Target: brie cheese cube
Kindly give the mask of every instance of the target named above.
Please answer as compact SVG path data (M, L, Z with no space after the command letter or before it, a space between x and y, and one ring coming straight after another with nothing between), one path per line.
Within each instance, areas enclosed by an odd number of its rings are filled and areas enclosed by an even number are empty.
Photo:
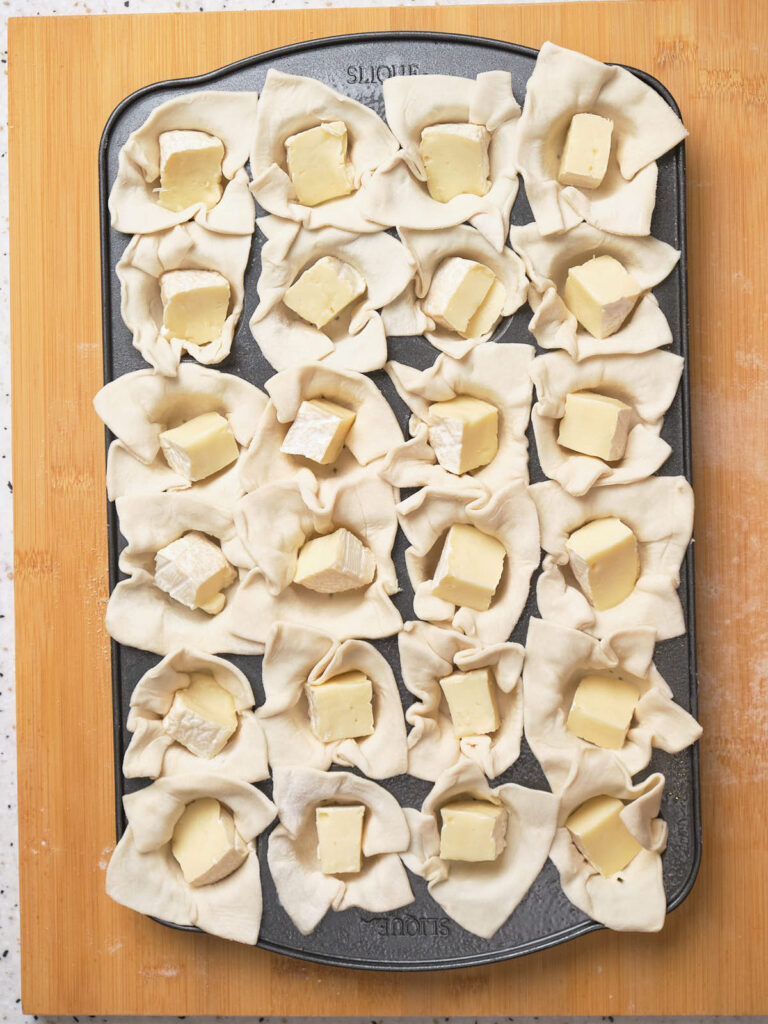
M500 581L503 570L506 552L500 541L467 524L454 524L448 531L434 575L432 592L434 596L458 605L481 611L488 609Z
M597 675L587 675L580 682L575 693L567 721L567 730L582 739L607 749L622 749L639 697L639 690L634 684L620 679Z
M323 874L344 874L359 873L362 867L362 837L365 809L364 805L333 805L317 807L315 814L318 839L317 854Z
M564 303L584 328L597 339L604 339L617 332L633 309L642 291L640 285L625 269L619 261L608 255L594 257L583 264L569 269L564 292Z
M593 392L581 391L566 395L564 415L560 421L558 439L559 444L573 451L602 459L609 462L621 459L625 452L628 436L632 421L632 408L622 401Z
M288 172L300 203L307 206L314 206L325 201L350 194L353 190L353 181L347 165L347 149L348 141L346 125L341 120L321 124L308 130L292 135L285 140Z
M158 138L160 151L160 188L157 194L158 205L174 212L180 212L195 204L202 203L209 209L218 203L222 195L222 161L224 154L224 147L220 139L201 131L191 130L175 130L161 133Z
M496 281L495 275L486 265L454 255L441 263L433 277L429 290L422 304L423 311L437 323L467 338L472 337L470 328L480 308Z
M296 417L286 435L280 449L283 453L307 458L322 465L329 465L336 461L343 447L347 436L355 420L355 413L326 399L316 398L301 403Z
M189 686L176 691L171 707L163 719L163 728L166 733L196 756L210 759L219 754L237 729L238 720L233 698L230 693L217 683L212 675L202 672L191 672Z
M199 608L214 615L223 609L226 599L220 592L236 580L236 572L224 556L219 546L203 534L191 531L156 552L154 584L172 598L190 609Z
M307 542L299 552L294 582L319 593L335 593L367 586L374 578L376 567L374 555L356 536L343 527L330 534L321 536Z
M446 203L460 194L486 195L490 188L489 176L490 170L488 151L490 135L484 126L466 123L452 124L437 124L423 129L419 151L425 168L427 188L431 197L439 202Z
M462 394L450 400L432 404L429 408L428 415L431 422L428 435L430 444L441 466L450 472L459 475L481 467L491 462L498 450L498 411L496 407L484 401Z
M588 113L579 113L574 115L570 123L561 159L558 180L561 184L575 186L579 188L594 189L601 185L605 176L611 149L611 138L614 124L610 119Z
M623 800L605 795L591 798L574 811L566 821L566 826L570 832L579 851L604 877L608 877L625 868L643 848L635 839L619 817L624 805Z
M467 336L471 338L479 338L491 332L501 318L506 298L506 288L494 275L494 279L489 290L469 322L467 329Z
M606 610L619 604L631 594L639 575L639 560L637 542L633 531L618 518L609 517L591 521L570 535L566 544L573 573L580 587L597 610Z
M284 304L304 320L320 330L366 290L366 282L354 267L332 256L324 256L302 274L286 292L283 298Z
M208 477L234 462L238 457L239 452L238 445L227 419L216 412L209 412L196 417L174 428L161 432L159 438L162 452L170 468L190 482L194 482Z
M459 738L472 735L480 735L492 733L498 729L500 720L496 697L496 683L488 667L465 672L457 672L439 680L439 684L445 696L452 721L455 735Z
M171 850L181 869L185 881L192 886L202 886L212 884L230 875L241 865L248 855L249 848L236 829L232 813L214 798L206 797L194 801L186 806L174 829L171 841Z
M447 860L474 862L494 861L506 846L507 814L505 807L477 799L458 799L441 807L442 826L440 836L440 858Z
M321 741L326 742L363 737L373 734L372 682L360 670L350 670L321 683L308 684L306 688L312 730Z
M161 299L163 307L163 334L169 338L178 338L199 345L205 345L219 338L225 323L230 299L230 285L226 278L215 271L187 270L177 270L164 273L160 279Z

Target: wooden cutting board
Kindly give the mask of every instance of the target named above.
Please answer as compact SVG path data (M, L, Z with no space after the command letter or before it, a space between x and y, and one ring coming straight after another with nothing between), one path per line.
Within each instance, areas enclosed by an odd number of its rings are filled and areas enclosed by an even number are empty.
M768 1010L768 854L765 822L768 817L768 640L764 623L768 458L768 312L766 294L768 4L761 0L660 0L640 2L521 6L450 7L15 19L9 21L12 339L22 963L24 1011L39 1014L445 1015L758 1013ZM97 150L104 122L120 99L147 82L200 73L291 41L378 29L430 29L494 37L538 47L546 39L649 71L671 88L692 135L687 147L694 466L698 505L696 533L705 852L700 876L692 894L659 935L634 936L599 932L547 952L487 968L394 977L305 964L206 937L171 931L114 904L104 894L104 871L114 840L109 643L102 624L108 592L103 430L90 405L102 379Z

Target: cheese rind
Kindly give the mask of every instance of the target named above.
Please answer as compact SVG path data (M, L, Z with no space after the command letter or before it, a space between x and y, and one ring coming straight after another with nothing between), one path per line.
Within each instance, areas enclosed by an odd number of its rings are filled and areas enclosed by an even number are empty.
M218 546L202 533L191 531L156 552L154 584L172 598L190 609L199 608L214 615L223 608L226 599L220 592L234 582L237 574Z
M360 670L350 670L321 683L310 683L306 687L312 730L319 739L325 742L365 737L372 734L374 730L372 699L372 682Z
M365 813L365 807L361 805L333 805L316 807L315 815L318 840L317 855L320 862L321 870L324 874L343 874L360 873L362 866L362 836Z
M348 139L346 125L341 120L319 124L315 127L290 136L285 141L288 172L300 203L307 206L314 206L329 200L350 194L353 190L353 181L347 166L347 151Z
M454 524L448 531L434 575L433 595L456 605L463 606L483 612L489 608L502 574L506 555L506 550L501 542L468 524Z
M467 338L472 336L470 326L496 281L494 273L486 265L458 256L453 256L443 261L435 272L428 292L422 304L424 312L437 323Z
M639 575L639 558L636 538L632 530L618 518L607 517L602 519L593 520L571 534L566 543L572 571L580 587L597 610L606 610L619 604L631 594Z
M238 458L239 452L238 445L227 419L216 412L209 412L196 417L176 427L161 432L159 438L162 452L170 468L190 482L202 480L228 466Z
M160 187L157 193L157 201L159 205L174 212L180 212L195 204L202 203L210 210L222 197L222 175L221 166L225 148L220 139L207 133L194 130L175 130L161 133L158 138L160 153Z
M296 416L284 439L280 449L283 453L307 458L322 465L332 464L339 456L356 417L354 412L326 399L317 398L302 402Z
M175 826L171 842L171 850L180 867L185 880L189 885L197 887L212 884L230 875L241 865L248 855L249 848L236 829L232 813L214 798L205 797L194 801L186 807Z
M299 552L294 582L320 593L335 593L359 588L370 583L374 578L376 567L374 555L353 533L341 527L332 533L318 537L306 543Z
M215 271L191 270L166 271L160 278L161 299L163 307L163 334L169 338L177 338L199 345L206 345L220 337L226 320L230 297L230 284L224 276Z
M366 290L366 282L356 269L349 264L332 256L324 256L303 272L283 296L283 303L304 320L320 329L325 326Z
M490 189L489 175L490 169L488 152L490 136L485 126L466 123L441 124L425 127L422 132L419 150L426 174L426 182L430 197L444 204L461 194L485 195Z
M192 672L188 687L176 691L171 707L162 720L163 728L166 733L196 756L210 759L219 754L237 729L238 720L233 698L230 693L217 683L213 676L207 673Z
M632 419L632 408L622 401L593 392L581 391L566 395L564 414L559 425L558 444L578 453L593 456L610 462L620 460L624 455Z
M476 799L458 799L441 807L442 826L440 836L440 858L447 860L474 862L483 862L496 860L506 845L507 813L503 806Z
M453 399L432 404L427 412L430 422L428 434L429 442L441 466L450 472L459 475L481 467L491 462L498 450L498 410L488 402L461 394Z
M499 728L500 719L496 696L496 683L488 667L464 672L456 672L438 681L447 702L455 735L460 738L472 735L480 735L492 733Z
M597 675L586 675L578 684L567 720L567 730L586 741L607 749L621 749L625 741L639 697L639 690L634 684L621 679Z
M635 839L619 817L625 805L620 799L602 794L588 800L573 812L566 821L566 825L582 855L605 877L610 877L626 867L643 848Z
M601 185L605 176L610 155L613 123L610 119L589 113L579 113L574 115L570 123L561 159L558 177L559 183L589 189L595 189Z
M604 339L617 332L633 309L642 291L640 285L625 269L619 261L608 255L594 257L583 264L569 269L564 292L565 304L584 328L597 339Z

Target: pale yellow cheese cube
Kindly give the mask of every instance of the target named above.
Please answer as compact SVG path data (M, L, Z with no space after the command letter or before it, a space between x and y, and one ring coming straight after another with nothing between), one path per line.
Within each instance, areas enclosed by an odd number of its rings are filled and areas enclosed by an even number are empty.
M156 552L154 584L172 598L190 609L199 608L211 614L217 614L224 606L226 599L221 591L233 583L237 574L218 546L202 533L191 531Z
M586 675L577 687L567 721L567 730L586 741L607 749L621 749L625 741L639 697L638 687L626 680L600 675Z
M469 322L466 333L468 338L479 338L491 332L501 317L506 299L506 288L495 276L490 288Z
M329 200L350 194L353 190L353 180L347 165L347 151L348 139L346 125L341 120L319 124L315 127L290 136L285 141L288 172L300 203L307 206L314 206Z
M486 265L462 257L454 256L443 261L435 272L428 292L422 304L424 312L437 323L467 338L472 336L470 326L497 279Z
M375 575L376 566L374 554L353 534L343 527L330 534L318 537L304 544L299 553L293 582L320 593L335 593L359 588L370 583Z
M364 737L373 734L374 728L372 698L373 694L372 683L361 670L350 670L323 682L308 684L306 688L312 729L317 737L324 742Z
M160 279L161 299L163 307L163 334L170 338L178 338L199 345L206 345L220 337L226 320L230 297L230 284L224 276L214 271L188 270L177 270L164 273Z
M319 397L301 403L296 417L286 435L280 449L283 453L307 458L321 465L329 465L336 461L344 445L347 436L355 420L355 413L331 401Z
M422 132L419 152L425 169L427 186L430 196L437 201L445 203L462 194L485 195L490 189L489 173L490 169L488 152L490 135L484 126L466 123L441 124L425 127Z
M320 862L321 871L325 874L345 874L360 873L362 866L362 837L365 813L365 807L361 805L328 805L317 807L315 812L318 840L317 855Z
M430 444L441 466L452 473L460 475L488 464L496 455L498 448L498 410L488 402L465 395L461 395L452 399L432 404L428 411L430 423L428 434Z
M304 272L286 292L283 298L284 304L304 320L319 329L323 328L366 290L366 282L353 266L332 256L324 256Z
M496 860L506 845L507 813L505 807L477 799L458 799L441 807L442 826L440 836L440 858L447 860L473 862L483 862Z
M631 594L639 575L639 558L636 538L632 530L618 518L609 517L591 521L570 535L566 544L573 573L580 587L597 610L606 610L619 604Z
M174 428L161 432L159 438L162 452L170 468L190 482L194 482L208 477L234 462L239 456L238 445L227 419L216 412L209 412L196 417Z
M224 147L220 139L205 132L193 130L175 130L161 133L158 138L160 153L160 187L157 194L158 205L174 212L180 212L195 204L203 203L208 210L218 203L222 195L222 161L224 154Z
M638 283L619 261L608 255L594 257L583 264L569 269L564 292L564 303L584 328L597 339L604 339L618 331L633 309L642 291Z
M208 673L194 672L189 674L190 682L187 687L176 691L171 707L163 719L163 728L166 733L196 756L210 759L219 754L237 729L238 721L233 696Z
M175 826L171 842L171 850L181 869L185 881L192 886L202 886L212 884L230 875L241 865L248 855L249 847L237 831L232 814L214 798L204 797L187 805Z
M454 524L448 531L434 575L433 595L456 605L465 606L478 611L483 611L489 608L502 575L506 552L501 542L468 524Z
M492 733L498 729L500 720L496 696L496 684L491 672L487 667L464 672L457 672L439 680L439 684L447 701L455 735L459 738L472 735L480 735Z
M570 123L561 159L558 177L560 184L575 186L579 188L594 189L601 185L605 176L611 149L611 142L613 123L610 119L589 113L579 113L574 115Z
M629 432L632 422L632 407L619 400L593 392L581 391L566 395L564 415L560 421L558 439L559 444L573 451L599 458L609 462L616 461L624 456Z
M620 814L624 807L623 800L601 794L588 800L573 812L566 821L566 825L582 855L606 878L624 869L643 848L635 839L621 820Z

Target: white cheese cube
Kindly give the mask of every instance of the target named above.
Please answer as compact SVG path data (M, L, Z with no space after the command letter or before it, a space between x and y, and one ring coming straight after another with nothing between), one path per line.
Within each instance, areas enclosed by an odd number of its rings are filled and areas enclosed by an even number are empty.
M248 855L249 848L236 829L232 813L214 798L206 797L194 801L187 806L176 824L171 841L171 850L181 869L185 881L192 886L202 886L212 884L230 875L241 865Z
M558 179L561 184L575 186L579 188L594 189L601 185L605 176L611 149L611 138L614 124L610 119L588 113L579 113L574 115L570 123L561 159Z
M347 436L355 420L355 413L329 400L316 398L301 403L296 417L288 431L281 446L281 452L306 458L323 465L329 465L336 461L343 447Z
M306 688L312 729L317 737L324 742L363 737L373 734L372 682L360 670L350 670L321 683L308 684Z
M204 132L192 130L175 130L159 134L160 162L160 188L157 194L157 201L159 205L174 212L180 212L195 204L202 203L209 209L218 203L222 195L222 175L221 166L224 153L224 147L221 140Z
M583 264L569 269L564 292L564 303L584 328L597 339L604 339L617 332L633 309L642 291L640 285L625 269L619 261L608 255L594 257Z
M171 707L163 719L163 728L166 733L196 756L210 759L219 754L237 729L238 720L233 698L230 693L217 683L213 676L207 673L192 672L188 687L176 691Z
M204 345L219 338L226 320L230 297L230 285L226 278L214 271L186 270L178 270L165 272L160 279L161 299L163 307L163 334L169 338L178 338L199 345Z
M347 149L348 141L346 125L341 121L327 122L289 137L285 141L288 172L300 203L307 206L314 206L331 199L350 194L353 190L353 180L347 165Z
M303 319L320 329L326 325L366 290L366 282L354 267L332 256L324 256L302 274L286 292L283 299L285 305Z
M483 611L489 608L502 575L506 552L500 541L467 524L454 524L448 531L434 575L433 595L456 605L465 606L478 611Z
M636 538L632 530L618 518L609 517L591 521L570 535L566 544L573 573L580 587L597 610L606 610L619 604L631 594L639 575L639 558Z
M432 404L429 408L429 442L441 466L450 472L459 475L489 464L498 452L498 409L489 403L466 395L461 395L449 400Z
M239 452L238 445L227 419L216 412L209 412L196 417L174 428L161 432L159 436L161 449L169 467L189 481L194 482L208 477L234 462L238 457Z
M373 580L376 568L374 554L355 536L343 527L330 534L318 537L306 543L299 552L294 582L319 593L335 593L359 588L368 584Z
M496 696L496 683L488 667L465 672L457 672L438 680L447 701L455 735L459 738L472 735L480 735L492 733L498 729L500 720Z
M218 613L224 606L226 599L220 592L232 584L236 578L236 573L221 551L220 547L203 534L192 530L158 551L155 560L155 585L175 600L191 609L199 608L212 614Z
M588 800L573 812L566 821L566 825L582 855L606 878L624 869L643 848L635 839L619 817L624 805L620 799L601 794Z
M573 451L600 458L606 461L617 461L623 457L632 421L632 408L622 401L593 392L581 391L566 395L564 415L560 421L558 439L559 444Z
M315 814L318 839L317 854L323 874L344 874L359 873L362 867L362 836L365 812L364 805L332 805L317 807Z
M442 827L440 837L440 858L447 860L474 862L494 861L506 846L507 814L505 807L477 799L458 799L441 807Z
M436 322L466 338L473 337L471 330L475 318L496 281L495 275L488 267L475 261L455 256L447 259L441 263L433 277L428 293L422 303L423 311Z
M421 136L420 153L425 169L427 186L430 196L438 202L446 203L460 194L486 195L490 188L489 174L490 170L488 151L490 135L484 126L466 123L440 124L424 128Z
M598 746L609 749L621 749L625 741L639 697L638 687L625 680L599 675L586 675L577 687L567 721L567 729L575 735Z

